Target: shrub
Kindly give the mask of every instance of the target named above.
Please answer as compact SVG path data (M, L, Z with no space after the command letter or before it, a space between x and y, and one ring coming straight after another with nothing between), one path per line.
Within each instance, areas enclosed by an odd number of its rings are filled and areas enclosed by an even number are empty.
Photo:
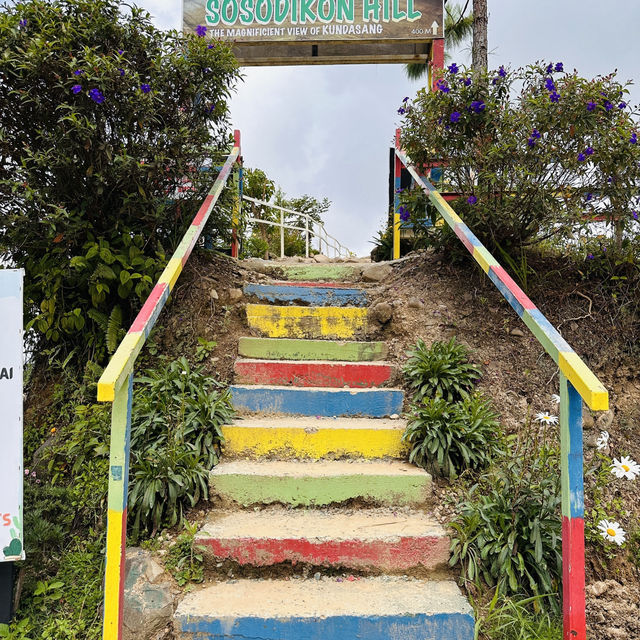
M437 82L436 91L421 90L407 110L402 131L402 144L417 166L437 160L445 167L445 189L463 194L453 206L484 244L519 259L521 248L551 236L568 237L574 226L586 227L595 215L604 216L615 232L615 245L620 248L626 234L638 235L638 226L633 214L640 170L640 147L637 143L635 111L626 104L627 86L619 83L613 74L588 80L563 70L563 64L533 64L523 69L485 72L450 67Z
M451 544L451 566L461 562L461 577L466 583L478 584L482 582L491 587L497 587L499 593L506 596L517 595L536 596L558 592L562 573L560 504L561 500L557 453L544 447L537 453L531 454L517 449L497 463L469 490L466 500L459 506L460 513L451 525L454 531ZM539 602L555 611L559 606L556 599Z
M479 368L468 361L468 349L453 337L447 343L436 341L428 348L421 338L408 354L409 357L404 367L403 372L414 395L414 401L418 402L427 396L443 398L449 402L454 402L468 396L469 391L480 377L481 373Z
M409 416L408 423L403 439L411 445L409 461L436 473L453 479L466 469L479 470L489 465L493 458L502 453L502 436L500 426L488 400L479 394L466 395L462 400L452 403L440 397L424 398L422 402L413 404Z
M0 76L0 114L2 121L0 183L0 259L25 269L25 311L28 324L47 345L64 342L67 354L80 345L75 357L84 354L101 363L106 355L106 333L111 334L110 349L116 344L118 333L146 297L211 184L211 172L199 171L228 144L227 100L238 73L230 48L221 42L154 28L147 11L112 0L25 0L4 8L0 16ZM217 212L210 221L210 229L230 226ZM192 189L175 197L187 176Z

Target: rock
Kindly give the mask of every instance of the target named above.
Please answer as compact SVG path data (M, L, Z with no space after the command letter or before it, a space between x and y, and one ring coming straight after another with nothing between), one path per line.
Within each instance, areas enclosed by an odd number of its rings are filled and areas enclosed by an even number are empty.
M385 324L389 322L393 316L393 308L388 302L380 302L369 308L368 315L370 321L380 324Z
M389 416L390 419L395 420L399 419L400 418L399 414L393 414Z
M515 328L510 331L510 335L518 337L523 337L525 336L524 332L520 329L519 328Z
M330 258L322 254L317 254L313 256L313 258L314 262L319 263L326 263L330 262Z
M125 640L150 640L170 622L174 611L174 596L172 590L172 583L168 580L162 580L165 571L152 557L150 552L134 548L126 551L124 608L123 615Z
M243 297L243 292L241 289L235 288L231 288L228 293L229 301L232 305L240 301Z
M467 292L462 297L463 301L469 303L467 302L471 302L473 298L473 296L472 294Z
M365 267L363 270L362 275L363 280L367 282L378 282L387 278L392 272L393 268L389 264L381 263Z
M416 297L412 297L408 302L408 307L411 308L420 309L424 307L424 303L417 298Z
M242 265L247 269L259 272L264 274L269 275L273 274L276 270L274 266L267 261L261 259L255 258L250 258L242 261Z
M211 299L214 300L219 300L219 296L218 292L214 289L211 289L209 293Z
M603 430L608 430L611 426L613 422L614 417L614 413L611 409L604 412L599 412L596 418L595 423L598 429Z
M601 596L612 587L619 585L615 580L607 580L605 581L601 581L595 582L587 586L586 589L588 593L597 597Z
M595 423L593 417L589 411L585 406L583 409L583 429L589 429L593 428Z

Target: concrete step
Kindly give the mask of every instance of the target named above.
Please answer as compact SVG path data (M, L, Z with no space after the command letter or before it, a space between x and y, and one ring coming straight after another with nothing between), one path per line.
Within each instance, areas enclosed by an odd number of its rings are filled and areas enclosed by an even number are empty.
M231 424L222 426L224 440L224 455L230 457L242 457L254 459L269 457L312 459L352 457L370 459L406 457L407 447L402 438L407 422L402 420L359 418L331 418L280 416L258 416L234 420Z
M276 265L285 278L292 281L347 281L352 282L360 280L363 268L362 264L289 264L282 264L280 263Z
M240 412L257 412L271 414L284 414L306 416L349 416L384 417L402 413L404 391L397 389L372 389L300 388L284 386L250 385L232 385L230 389L234 408Z
M304 303L314 306L367 306L368 302L367 292L363 289L343 286L330 286L323 283L311 283L278 282L271 284L246 284L243 289L246 296L255 298L269 303L282 304L289 304Z
M393 367L388 363L380 362L354 363L348 362L304 361L237 359L234 366L236 382L242 384L273 385L290 385L298 387L338 387L367 388L380 386L389 380L393 373Z
M387 506L422 506L429 497L431 490L431 476L423 470L405 462L395 461L321 461L317 462L285 461L255 461L238 460L220 463L209 473L210 499L224 504L248 507L257 505L280 504L296 507L318 507L358 500L370 505Z
M294 360L321 360L359 362L384 360L387 356L387 345L383 342L367 342L272 338L240 337L238 351L240 356L247 358Z
M367 328L367 309L360 307L281 306L257 304L246 304L247 319L249 327L268 337L274 338L351 339L364 335Z
M244 580L219 583L188 594L179 605L174 616L174 627L177 640L252 639L270 640L472 640L474 636L474 622L472 610L453 581L430 581L385 577L375 577L340 582L335 578L316 580Z
M210 519L196 537L196 543L206 548L207 560L215 562L230 560L240 565L264 567L286 562L367 571L399 572L409 570L432 571L446 569L449 558L449 538L441 525L428 515L417 511L404 512L391 509L363 509L347 511L343 509L293 510L277 507L259 511L212 512Z

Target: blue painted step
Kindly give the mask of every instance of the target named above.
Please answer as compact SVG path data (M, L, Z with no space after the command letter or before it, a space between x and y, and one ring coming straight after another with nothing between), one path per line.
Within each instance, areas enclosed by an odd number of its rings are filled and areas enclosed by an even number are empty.
M339 582L334 578L315 580L240 580L233 583L221 583L187 595L178 608L174 617L174 627L180 640L245 640L249 638L264 640L474 640L474 622L472 611L454 581L425 581L385 577Z
M262 301L279 304L294 303L306 303L312 306L367 306L368 302L367 293L364 289L328 286L277 284L246 284L243 289L246 296L257 298Z
M286 386L237 385L230 387L234 407L240 411L288 414L311 416L355 416L382 417L401 413L404 395L403 391L395 389L366 389L296 388Z

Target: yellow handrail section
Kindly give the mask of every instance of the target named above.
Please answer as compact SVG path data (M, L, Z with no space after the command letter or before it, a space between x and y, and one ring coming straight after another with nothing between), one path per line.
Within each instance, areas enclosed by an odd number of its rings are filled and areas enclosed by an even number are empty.
M240 131L234 131L234 147L226 160L212 188L125 337L112 357L98 383L98 401L112 402L112 411L109 474L107 534L103 635L103 640L121 640L122 636L126 534L130 436L134 364L139 353L157 320L204 227L240 156Z

